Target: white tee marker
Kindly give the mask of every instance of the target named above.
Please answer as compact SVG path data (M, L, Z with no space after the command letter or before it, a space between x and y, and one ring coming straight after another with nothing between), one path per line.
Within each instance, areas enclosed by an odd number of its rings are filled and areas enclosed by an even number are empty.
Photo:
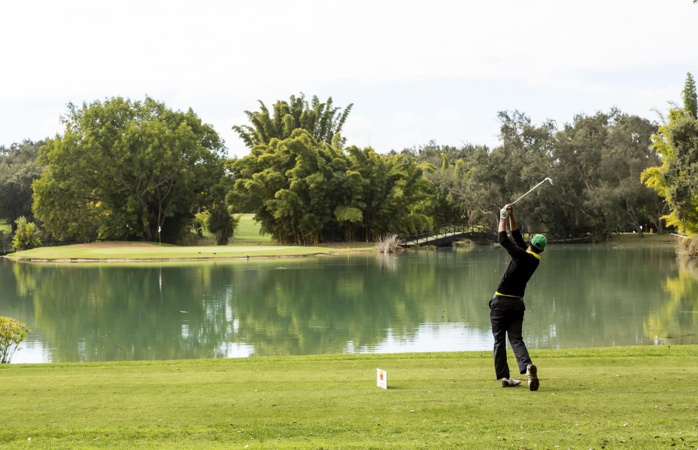
M384 389L388 389L387 380L387 371L379 369L377 369L377 386Z

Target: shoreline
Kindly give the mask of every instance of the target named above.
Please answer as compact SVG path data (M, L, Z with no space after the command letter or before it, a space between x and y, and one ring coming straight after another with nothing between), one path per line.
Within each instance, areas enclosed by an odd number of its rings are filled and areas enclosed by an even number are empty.
M190 262L203 261L207 262L212 261L239 261L255 259L274 259L297 258L314 257L340 255L349 253L314 253L312 254L284 255L260 255L240 257L210 257L188 258L139 258L135 259L125 258L111 258L107 259L95 258L59 258L53 259L37 258L17 259L7 258L17 262L44 263L63 263L68 264L91 263L128 263L141 262L145 263L152 262ZM364 253L362 252L352 252L355 253Z
M375 247L350 247L346 248L313 246L287 246L248 244L238 244L230 246L162 246L158 244L117 242L112 244L107 243L81 244L53 247L41 247L25 251L10 253L2 257L14 262L72 264L89 263L151 263L174 262L219 261L242 261L258 259L308 258L315 257L366 253L375 251Z
M142 242L100 242L50 247L39 247L34 249L9 253L1 257L14 262L72 264L95 263L149 263L215 261L243 261L254 259L306 258L325 256L368 253L377 251L375 243L335 243L313 246L301 246L252 243L237 243L226 246L203 245L197 246L176 246ZM600 245L642 246L675 245L675 239L672 235L645 234L642 238L635 234L624 234L613 237ZM401 248L398 252L409 251Z

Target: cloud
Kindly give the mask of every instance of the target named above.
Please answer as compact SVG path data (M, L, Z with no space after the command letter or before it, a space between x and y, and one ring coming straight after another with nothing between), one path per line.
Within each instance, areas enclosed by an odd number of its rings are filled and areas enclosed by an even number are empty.
M420 132L410 131L406 132L398 133L388 137L388 147L380 150L389 150L402 151L403 149L412 148L418 148L421 144L426 143L426 138Z
M350 119L346 121L342 134L346 137L348 145L355 145L361 148L372 146L371 138L377 131L375 126L375 122L362 115L354 115L353 113L349 115Z
M2 53L15 67L40 69L9 71L9 80L17 89L3 90L0 101L57 96L91 96L176 89L189 96L220 92L238 95L276 83L291 92L299 84L349 80L378 83L439 77L522 78L531 81L585 67L614 68L650 58L656 63L698 56L696 47L668 46L651 31L647 10L657 6L657 1L590 1L581 6L561 8L559 2L548 0L526 3L511 0L488 2L415 1L347 2L303 1L203 2L151 0L147 2L124 0L117 7L103 2L68 0L63 2L30 0L4 3L1 11L6 18L5 31L0 31ZM678 43L683 39L694 40L695 36L684 15L673 18L672 36ZM663 3L664 13L656 18L660 27L663 16L678 8L670 3Z
M442 125L447 126L453 126L457 124L462 120L460 116L459 112L452 108L441 108L436 111L434 116Z
M678 97L687 71L698 74L698 48L695 44L698 7L688 0L589 0L585 2L498 0L489 1L343 0L258 0L254 2L169 0L122 0L119 4L86 0L27 0L0 2L0 48L4 68L0 96L0 136L7 141L43 133L45 121L65 111L65 104L122 96L140 100L147 94L178 110L191 107L205 122L213 123L232 149L236 138L229 129L246 110L256 110L258 98L268 104L300 92L356 103L345 129L347 136L380 148L404 146L404 127L412 127L412 138L444 140L463 132L466 138L496 134L496 110L520 108L549 118L625 105L633 111L648 111Z
M401 128L412 128L416 126L420 123L420 119L418 115L415 111L411 110L401 110L394 113L392 117L392 122L396 127Z

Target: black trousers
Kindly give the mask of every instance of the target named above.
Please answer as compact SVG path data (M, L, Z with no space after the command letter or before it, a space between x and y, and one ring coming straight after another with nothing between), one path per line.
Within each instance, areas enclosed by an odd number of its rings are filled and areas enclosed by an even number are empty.
M523 323L525 307L523 298L515 298L495 296L489 302L492 331L494 338L494 364L497 379L510 378L510 372L507 360L506 340L507 336L516 358L520 374L526 373L527 365L532 364L530 357L522 336Z

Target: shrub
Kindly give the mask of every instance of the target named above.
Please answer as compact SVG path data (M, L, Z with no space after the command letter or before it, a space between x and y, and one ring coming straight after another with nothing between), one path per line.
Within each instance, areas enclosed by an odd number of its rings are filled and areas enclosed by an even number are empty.
M233 236L238 224L237 219L232 216L227 206L221 202L214 206L214 208L209 212L208 230L216 236L217 245L227 245L231 237Z
M208 230L209 226L210 218L210 214L208 210L204 210L195 214L192 230L191 231L196 234L200 237L204 237L204 232Z
M12 318L0 316L0 363L9 364L20 344L25 338L29 330L24 323Z
M12 242L14 249L23 250L31 249L41 245L41 241L39 237L39 228L32 222L27 222L25 217L21 216L14 222L18 225Z
M694 259L698 257L698 236L693 236L691 237L686 239L687 243L686 248L689 258L690 257Z
M682 256L687 257L691 259L698 259L698 236L681 236L677 241L677 253Z

